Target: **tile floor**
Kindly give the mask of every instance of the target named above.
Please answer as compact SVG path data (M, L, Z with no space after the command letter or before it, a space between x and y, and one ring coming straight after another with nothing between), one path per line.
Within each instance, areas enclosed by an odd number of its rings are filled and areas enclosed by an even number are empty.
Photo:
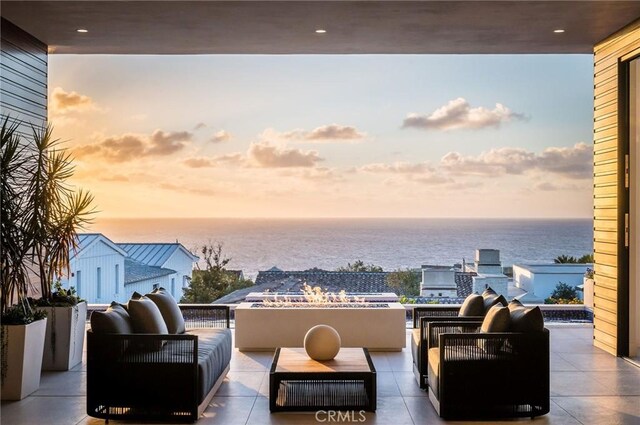
M504 422L521 422L537 424L587 424L591 425L640 424L640 369L625 360L611 356L592 346L592 328L587 325L549 325L551 333L551 413L535 420L525 419ZM268 371L271 361L272 353L241 353L235 350L231 364L231 371L198 424L215 425L308 424L331 423L317 421L314 414L280 413L270 415L268 405ZM85 412L85 386L86 372L83 363L70 372L51 372L43 373L40 389L31 396L19 402L2 402L0 420L3 425L50 425L101 424L105 422L87 416ZM401 352L371 353L378 373L378 409L375 414L366 413L366 421L354 423L396 425L455 423L442 421L435 413L425 392L419 389L413 377L410 352L408 348Z

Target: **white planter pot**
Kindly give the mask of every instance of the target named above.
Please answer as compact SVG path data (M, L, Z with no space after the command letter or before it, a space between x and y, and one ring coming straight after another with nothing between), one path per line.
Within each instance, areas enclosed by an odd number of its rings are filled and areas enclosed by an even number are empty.
M289 308L272 307L264 308L251 308L252 303L241 303L235 310L235 346L241 351L272 350L278 347L302 347L305 335L309 329L318 324L329 325L339 332L342 347L366 347L371 350L384 351L400 351L406 345L406 309L399 303L389 303L387 308L349 308L311 307Z
M44 341L47 323L47 318L27 325L11 325L3 326L4 337L2 355L2 361L6 363L6 376L2 379L1 392L1 400L21 400L37 390L40 384L40 379ZM6 352L4 346L6 342Z
M42 370L49 370L66 371L81 363L82 359L86 320L87 316L87 303L83 302L71 307L39 307L39 309L46 311L48 320L45 339L44 352L42 360Z

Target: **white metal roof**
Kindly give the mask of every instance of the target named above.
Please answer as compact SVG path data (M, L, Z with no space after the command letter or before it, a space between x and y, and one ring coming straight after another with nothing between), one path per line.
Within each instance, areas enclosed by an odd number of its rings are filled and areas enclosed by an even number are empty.
M116 245L124 250L129 258L147 265L152 266L162 267L171 256L178 250L183 251L187 256L191 257L192 261L196 261L198 258L191 253L179 243L120 243Z

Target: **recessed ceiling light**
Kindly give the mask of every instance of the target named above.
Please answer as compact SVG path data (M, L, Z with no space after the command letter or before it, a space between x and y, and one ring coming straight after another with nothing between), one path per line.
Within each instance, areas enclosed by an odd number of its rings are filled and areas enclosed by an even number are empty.
M557 33L563 33L566 31L563 29L556 29L552 32Z
M320 34L325 34L327 31L324 29L319 28L321 29L317 29L316 28L315 33Z
M79 33L88 33L88 30L84 28L78 28L76 31Z

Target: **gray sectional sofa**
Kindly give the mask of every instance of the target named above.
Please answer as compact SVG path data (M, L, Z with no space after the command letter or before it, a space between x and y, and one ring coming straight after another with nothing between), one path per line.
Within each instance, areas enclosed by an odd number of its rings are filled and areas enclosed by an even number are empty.
M113 302L106 312L93 312L91 319L91 329L87 331L87 414L93 417L106 419L161 420L193 422L199 418L227 374L232 352L232 340L229 328L229 308L224 306L203 306L204 308L189 310L189 315L206 313L208 320L195 320L200 326L204 323L206 327L186 330L185 321L179 306L174 301L166 299L166 294L160 294L160 301L154 299L151 293L146 297L135 295L126 307ZM157 306L167 328L162 328L153 305ZM157 326L161 332L151 332ZM152 310L150 316L145 310Z

